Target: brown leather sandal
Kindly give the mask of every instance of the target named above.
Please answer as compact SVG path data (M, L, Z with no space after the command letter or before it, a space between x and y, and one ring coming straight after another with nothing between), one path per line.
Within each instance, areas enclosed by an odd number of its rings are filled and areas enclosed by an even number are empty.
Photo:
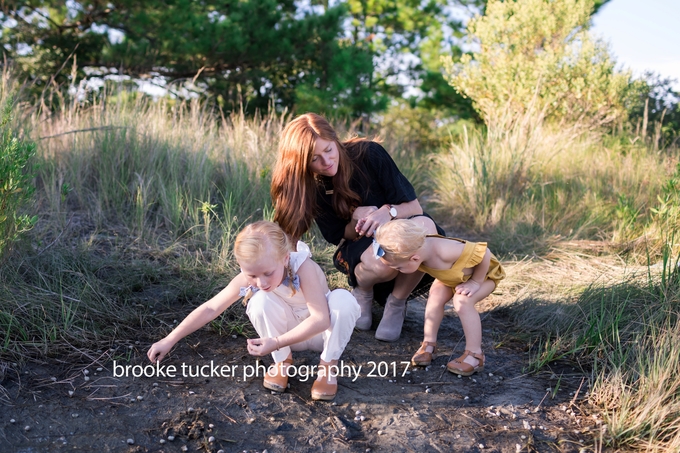
M423 341L420 347L412 358L410 363L414 366L429 366L431 363L437 350L436 342L431 342ZM428 352L427 349L429 347L433 347L432 352Z
M282 372L283 364L284 363L291 365L293 364L293 358L288 358L283 361L270 366L264 377L263 386L270 390L278 392L283 392L286 390L288 383L288 376L286 372Z
M320 364L318 370L324 369L324 372L322 380L315 380L312 386L311 393L312 400L320 400L329 401L334 399L337 393L338 384L336 375L336 383L329 383L328 380L331 366Z
M452 361L447 364L447 370L452 373L463 376L470 376L475 373L483 371L485 361L485 357L483 353L473 353L468 350L465 350L464 354L460 357ZM463 361L468 356L470 356L477 359L479 362L477 366L473 366Z

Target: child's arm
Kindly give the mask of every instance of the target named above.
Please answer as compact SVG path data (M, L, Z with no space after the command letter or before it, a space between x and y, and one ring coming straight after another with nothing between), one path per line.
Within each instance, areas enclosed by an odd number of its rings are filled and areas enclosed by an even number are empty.
M241 297L239 296L240 288L248 285L246 277L240 272L225 288L212 298L195 309L171 332L164 338L152 345L147 354L148 357L151 362L161 361L170 350L179 340L202 327L214 319Z
M457 294L460 294L468 296L474 295L480 288L485 279L490 266L491 253L487 247L484 257L480 263L473 268L473 273L468 281L457 285L455 289Z
M257 338L248 340L248 353L257 356L263 356L283 347L304 341L328 329L330 325L330 316L327 298L328 287L325 275L319 266L310 259L306 259L297 271L300 281L300 290L305 298L310 315L294 328L276 338Z

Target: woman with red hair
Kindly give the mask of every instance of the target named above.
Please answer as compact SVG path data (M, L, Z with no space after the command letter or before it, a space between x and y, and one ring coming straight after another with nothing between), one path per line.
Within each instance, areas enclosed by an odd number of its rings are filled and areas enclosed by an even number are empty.
M333 259L335 266L348 276L348 281L361 308L361 316L355 326L362 330L370 329L372 322L371 308L374 297L379 298L379 289L392 288L387 296L382 320L376 330L376 338L385 341L393 341L399 338L405 315L407 298L423 277L423 273L404 274L390 268L374 257L372 250L373 234L379 226L396 218L412 218L433 234L445 234L422 210L413 187L400 171L386 150L378 142L355 138L341 143L335 131L324 117L310 113L297 117L285 127L279 145L278 155L272 178L271 193L275 209L274 220L295 240L299 239L315 220L325 240L339 246Z

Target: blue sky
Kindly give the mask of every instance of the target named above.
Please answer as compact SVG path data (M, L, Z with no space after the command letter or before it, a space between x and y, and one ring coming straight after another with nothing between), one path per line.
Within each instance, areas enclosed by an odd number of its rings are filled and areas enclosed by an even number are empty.
M663 76L677 79L673 86L680 91L680 0L610 0L593 18L592 33L602 38L610 43L612 53L620 67L631 69L636 76L641 75L646 70L650 70Z

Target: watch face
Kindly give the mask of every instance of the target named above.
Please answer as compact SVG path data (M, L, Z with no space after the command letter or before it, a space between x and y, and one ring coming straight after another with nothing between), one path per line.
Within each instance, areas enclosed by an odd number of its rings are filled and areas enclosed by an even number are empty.
M389 211L391 217L394 218L397 216L397 212L396 208L392 206Z

